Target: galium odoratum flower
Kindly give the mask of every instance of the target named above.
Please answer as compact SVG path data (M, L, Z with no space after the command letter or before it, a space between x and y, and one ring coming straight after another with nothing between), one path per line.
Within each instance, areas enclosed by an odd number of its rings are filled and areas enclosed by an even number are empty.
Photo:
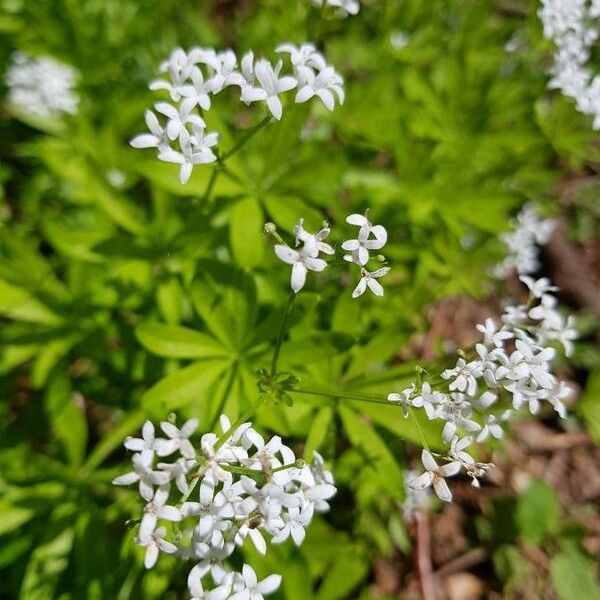
M302 244L298 251L282 244L275 245L274 250L279 259L288 264L292 265L291 284L292 289L296 294L304 287L306 279L306 275L309 270L317 272L321 272L326 268L327 264L323 259L318 258L319 252L330 255L334 254L333 248L323 241L328 237L330 230L326 224L322 229L313 234L306 231L303 226L303 219L300 219L294 229L296 248Z
M73 67L63 64L48 56L35 58L17 51L12 57L12 63L6 74L6 84L8 88L8 102L22 112L43 117L58 117L61 113L74 114L78 111L79 97L74 90L78 75Z
M432 486L437 496L442 500L446 502L451 502L452 498L452 494L445 480L445 478L458 474L461 468L461 463L457 461L452 461L440 466L438 465L433 456L429 451L423 450L421 456L422 463L426 470L424 473L408 482L409 486L415 489L424 489Z
M283 44L276 49L290 57L292 72L285 71L283 59L273 63L264 58L255 60L252 50L244 54L238 71L236 54L231 50L217 52L211 48L193 48L187 52L177 47L159 69L168 77L151 82L150 90L168 93L172 103L162 102L155 104L155 110L167 119L163 125L152 111L145 114L149 133L139 135L132 139L131 145L136 148L158 148L158 159L181 165L180 178L182 184L188 181L194 165L207 164L217 160L216 155L211 149L218 141L218 133L204 134L205 123L204 116L212 107L212 98L227 88L238 87L240 91L240 101L247 104L263 101L275 120L281 120L283 113L282 95L298 88L295 103L305 102L314 97L319 97L329 109L333 109L336 97L341 104L344 99L343 79L316 49L310 43L297 47L291 44Z
M362 267L368 263L370 250L380 250L387 243L387 230L381 225L374 225L369 221L368 215L352 214L345 219L348 223L359 227L358 238L347 240L342 244L342 248L352 253L344 256L344 259L349 262L353 262Z
M300 466L293 451L277 436L267 441L246 422L234 427L225 416L220 416L221 433L205 433L196 446L190 439L198 423L196 419L190 419L180 427L169 421L160 424L166 438L156 438L153 425L146 421L141 437L126 439L126 448L136 450L133 456L134 471L113 480L118 486L139 483L140 493L146 502L135 543L145 548L145 567L152 568L163 551L195 562L189 573L188 586L192 599L217 600L227 598L258 600L278 589L281 579L279 575L271 575L259 582L252 568L247 565L239 572L228 570L228 559L248 537L262 555L267 552L267 538L273 543L280 543L291 537L296 545L301 544L314 513L329 510L328 502L336 492L332 474L325 469L322 457L316 453L314 465L304 464ZM178 522L178 536L169 540L164 523ZM154 462L160 457L170 456L174 462ZM208 585L209 574L215 585Z

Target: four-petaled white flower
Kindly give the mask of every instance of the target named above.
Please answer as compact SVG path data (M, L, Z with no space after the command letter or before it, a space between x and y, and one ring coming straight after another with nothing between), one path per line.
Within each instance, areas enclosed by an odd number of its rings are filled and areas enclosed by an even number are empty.
M267 577L263 580L259 582L255 572L251 566L244 564L242 570L242 576L239 584L242 589L239 590L229 597L229 600L263 600L264 595L269 595L279 588L281 581L281 575L273 574Z
M164 539L166 535L166 530L164 527L160 527L155 529L150 536L146 538L138 537L137 543L141 546L146 548L145 554L144 565L148 570L156 564L160 551L170 554L173 554L177 552L177 546Z
M350 262L354 262L360 266L365 266L369 259L369 251L382 249L387 241L387 230L381 225L372 225L366 215L352 214L345 219L350 224L355 225L360 227L357 238L345 241L342 245L342 249L352 252L352 254L344 256L344 259Z
M390 271L390 267L383 267L373 272L370 272L363 268L361 268L361 278L358 283L352 294L353 299L361 296L366 291L367 287L377 296L384 296L384 290L380 283L376 279L383 277Z
M293 77L289 76L284 76L280 77L280 72L283 64L280 60L274 67L268 60L260 59L254 66L254 74L259 84L259 87L247 86L242 89L242 100L246 102L265 101L271 113L275 119L280 120L283 112L283 107L279 95L290 90L295 88L298 84L297 80Z
M415 390L415 384L413 383L408 387L403 390L399 393L392 393L388 394L387 399L389 402L400 405L402 408L403 414L406 419L409 416L412 405L412 396Z
M313 257L306 253L302 250L298 251L283 245L276 245L274 248L276 255L285 263L292 265L291 284L291 288L297 294L305 285L306 275L308 270L320 272L326 268L327 264L323 259Z
M453 461L443 465L439 466L430 452L423 449L421 456L422 463L426 470L423 474L408 482L409 487L416 489L423 489L432 486L437 496L442 500L446 502L451 502L452 498L452 494L445 480L446 477L450 477L455 475L461 470L461 463L457 461Z

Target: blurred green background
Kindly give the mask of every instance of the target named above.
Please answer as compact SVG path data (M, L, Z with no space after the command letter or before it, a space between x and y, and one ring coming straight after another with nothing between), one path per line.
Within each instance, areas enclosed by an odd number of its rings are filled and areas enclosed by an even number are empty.
M304 0L1 0L0 5L0 71L5 72L15 51L51 56L78 69L79 113L62 119L36 119L2 103L0 112L0 598L29 600L184 599L186 569L164 555L154 570L144 574L141 554L124 522L140 513L136 492L111 487L110 480L127 466L121 442L149 417L160 421L171 411L201 417L201 431L209 431L222 409L233 419L257 396L255 371L267 361L288 291L288 269L278 262L262 232L265 221L273 221L287 238L299 216L313 229L325 219L341 228L347 214L366 210L391 233L385 255L392 264L384 301L349 299L354 282L311 282L298 298L282 363L316 386L384 394L412 380L416 363L434 369L445 364L444 348L473 342L472 329L512 290L486 276L504 254L498 236L525 202L535 201L543 214L560 218L563 252L581 266L589 285L599 284L598 137L570 101L546 89L552 49L543 38L535 2L470 0L368 0L357 17L337 20ZM348 598L418 598L411 528L403 522L404 476L421 441L411 424L386 407L328 404L297 398L293 406L264 407L255 418L259 428L288 437L301 456L317 448L333 463L339 490L332 513L313 522L304 546L271 548L265 559L243 549L259 573L280 572L285 580L275 598L332 600ZM599 485L579 494L544 479L544 469L527 468L536 452L518 437L511 450L492 448L506 478L491 483L476 497L466 491L431 522L436 570L476 549L481 559L440 578L440 598L550 598L592 600L600 597L595 563L600 555ZM157 98L146 87L173 47L208 46L273 57L277 44L314 42L346 80L346 103L330 114L318 103L286 107L281 123L271 123L228 163L230 175L218 178L211 201L203 202L212 167L197 167L188 185L180 186L176 166L158 162L151 151L133 150L127 141L144 129L143 113ZM588 431L594 441L600 440L600 354L597 335L598 309L567 277L563 300L580 316L581 337L572 366L560 367L583 390L565 426L543 414L544 427L556 436ZM224 150L264 116L259 106L244 107L231 92L217 96L206 121L221 133ZM584 432L587 462L581 482L600 479L599 450ZM427 335L440 305L450 315L448 329ZM471 577L471 585L453 592L446 583L456 573ZM544 274L554 275L556 254L545 259ZM579 473L578 459L568 455L568 474ZM422 423L434 448L438 428ZM539 460L557 461L551 450L541 448ZM522 471L510 477L518 457Z

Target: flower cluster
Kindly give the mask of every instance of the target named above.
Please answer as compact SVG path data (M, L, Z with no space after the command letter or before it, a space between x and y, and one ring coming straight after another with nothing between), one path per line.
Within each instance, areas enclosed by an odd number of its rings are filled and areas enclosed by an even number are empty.
M33 58L19 52L13 55L13 61L6 74L6 83L9 89L8 98L10 103L22 112L43 117L54 117L63 113L76 114L80 96L73 90L77 79L77 73L72 67L60 63L49 57Z
M385 266L373 271L368 271L365 267L370 259L370 251L382 249L387 241L387 230L381 225L374 225L368 220L368 210L365 215L351 214L345 219L348 223L359 227L357 237L346 241L342 244L342 248L349 253L342 257L348 262L355 264L360 268L361 278L353 292L351 297L356 298L363 294L368 287L376 296L383 296L384 290L378 280L389 272L390 268ZM332 246L324 242L331 232L328 224L324 223L322 229L315 233L310 233L305 230L303 224L303 219L300 219L294 228L296 250L284 244L277 244L274 248L275 253L283 262L292 265L291 284L292 289L296 294L303 288L308 270L319 272L323 271L327 266L327 262L319 257L320 253L332 255L336 252Z
M344 260L357 265L360 269L361 278L351 297L356 298L364 293L368 287L376 296L383 296L384 292L382 286L377 280L385 275L390 271L390 267L381 267L373 271L369 271L365 268L370 259L370 251L382 249L387 241L387 230L381 225L374 225L369 221L368 212L364 215L352 214L346 218L346 222L359 227L357 238L345 241L341 247L349 253L344 256Z
M342 17L346 17L349 15L356 15L360 10L360 5L359 0L312 0L314 5L320 7L324 6L333 8L338 15Z
M563 94L574 99L578 110L587 115L594 117L593 129L600 130L600 75L594 75L586 65L590 58L592 47L599 37L600 29L598 22L600 15L600 2L596 0L542 0L542 7L539 12L543 27L545 37L553 42L557 49L551 71L553 77L549 83L549 87L561 90Z
M450 446L449 453L441 457L445 464L440 465L428 450L423 450L422 459L426 472L408 482L416 490L432 486L441 500L450 501L453 497L444 479L464 471L476 486L490 465L476 462L467 449L475 442L482 442L489 437L502 438L504 434L503 424L510 418L514 411L526 406L532 414L537 414L542 403L548 403L561 417L565 417L564 399L570 395L570 388L552 373L551 363L556 351L549 343L557 342L563 346L566 354L570 355L576 334L572 317L565 318L558 310L556 297L551 293L558 290L545 278L535 280L527 275L520 278L530 291L528 304L510 305L505 308L500 327L490 318L476 327L483 337L470 356L463 352L453 368L443 371L440 375L441 383L435 387L426 381L417 386L413 384L401 392L389 394L388 400L401 406L406 417L413 408L422 409L429 419L443 420L444 424L442 435L443 441Z
M272 575L259 582L253 569L246 564L240 573L227 568L227 560L248 537L262 555L267 551L266 534L274 545L291 538L297 546L302 543L315 511L322 512L329 510L328 501L336 492L332 474L325 469L322 457L315 452L313 465L309 465L297 460L293 451L276 435L267 442L248 422L234 427L226 416L220 416L221 434L205 433L196 449L189 439L199 425L197 419L187 420L180 429L173 422L161 422L160 427L166 438L157 437L153 423L146 421L140 438L126 438L125 447L133 452L133 471L114 479L116 485L138 484L140 494L146 502L136 539L138 545L145 547L145 567L153 567L162 551L196 563L189 572L188 585L192 600L261 599L279 587L281 575ZM166 525L174 532L169 542ZM209 575L213 582L208 590L207 580ZM169 503L170 498L178 498L177 503Z
M502 235L501 239L507 248L508 253L504 260L492 269L492 274L497 277L505 277L515 271L520 275L535 273L540 268L538 246L545 245L548 241L555 227L555 221L551 219L540 219L533 205L527 204L517 216L512 225L512 231Z
M180 182L187 182L195 165L211 163L218 159L213 147L218 143L218 133L206 133L206 123L202 115L211 108L212 97L229 87L238 87L240 100L247 105L256 102L264 102L273 117L279 121L283 113L282 94L296 89L294 102L303 103L317 96L329 110L333 110L336 102L344 103L343 79L312 44L304 44L299 47L285 43L275 50L286 57L291 65L291 72L282 74L283 59L274 64L264 58L255 59L252 50L242 57L239 70L237 55L231 50L217 52L211 48L193 48L187 52L180 48L174 49L169 58L160 65L160 70L167 77L150 83L150 90L168 92L171 102L156 102L154 112L148 109L145 118L150 133L138 135L130 141L134 148L158 148L158 159L180 165ZM161 124L156 112L165 123Z

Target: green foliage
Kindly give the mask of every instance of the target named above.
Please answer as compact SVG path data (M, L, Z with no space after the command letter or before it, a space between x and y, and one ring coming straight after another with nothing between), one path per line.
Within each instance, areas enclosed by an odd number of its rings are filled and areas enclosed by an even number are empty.
M540 544L546 536L557 533L560 523L560 508L554 492L550 487L539 481L534 481L518 501L516 515L518 528L524 540L531 544Z
M404 441L437 449L439 424L404 418L395 407L344 399L332 392L384 396L414 380L416 361L411 342L427 331L427 306L457 294L481 299L491 291L484 275L503 253L495 240L517 208L530 199L554 204L553 184L599 159L592 129L571 103L546 91L544 48L534 16L504 14L493 1L419 0L366 2L357 18L340 20L325 17L306 0L257 0L247 3L191 0L7 0L0 5L0 71L5 72L14 50L51 55L80 70L78 115L54 120L35 118L3 106L0 136L0 494L0 597L24 600L184 598L185 573L166 556L150 574L124 523L139 512L135 493L109 485L126 463L121 441L138 430L145 418L165 419L170 411L200 418L202 431L211 429L221 411L235 419L250 411L258 429L286 436L308 461L315 450L333 461L341 507L313 523L300 550L287 544L263 557L243 548L258 571L282 573L284 583L277 597L288 600L366 598L374 554L411 553L411 539L399 515L409 460ZM282 123L271 123L230 159L209 188L214 167L196 167L188 185L180 186L176 167L128 146L128 140L143 127L143 113L153 100L146 89L160 62L175 46L213 45L270 54L280 42L311 40L346 78L346 104L329 114L318 104L285 107ZM294 301L279 363L282 378L273 382L269 368L289 292L289 269L277 260L262 227L271 220L288 243L299 216L310 230L326 220L342 229L346 214L367 209L390 230L386 255L393 267L384 299L349 297L355 282L322 273ZM562 536L559 507L551 488L535 482L518 502L497 503L478 535L493 547L496 572L506 583L517 577L517 538L534 545ZM579 547L562 542L550 565L552 580L562 598L596 598L592 568ZM209 125L222 133L221 150L230 150L262 116L258 107L245 107L230 97L211 110ZM598 372L594 373L578 411L596 440L600 439ZM576 223L598 216L593 189L577 201ZM401 30L410 35L407 47L394 50L389 36ZM525 48L508 54L503 47L514 36L525 40ZM581 363L598 365L594 348ZM595 235L591 227L578 229L587 241ZM324 395L302 394L292 388L324 391Z

